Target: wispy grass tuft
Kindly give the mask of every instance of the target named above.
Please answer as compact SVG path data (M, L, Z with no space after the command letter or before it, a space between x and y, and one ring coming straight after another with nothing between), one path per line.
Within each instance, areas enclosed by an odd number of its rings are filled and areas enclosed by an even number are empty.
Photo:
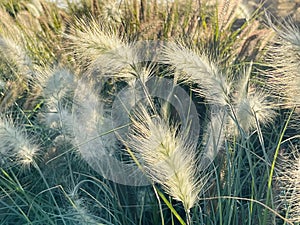
M164 54L161 59L163 63L166 63L171 65L186 75L184 78L187 81L192 81L200 86L196 90L201 96L205 97L208 102L214 105L216 104L223 106L227 105L230 88L230 83L218 68L216 64L218 62L213 62L209 57L204 54L200 54L181 45L175 44L169 44L164 50Z
M162 185L166 192L175 199L181 202L187 212L196 204L199 193L203 190L207 177L200 177L197 174L197 159L194 147L185 141L184 131L178 131L176 127L170 126L163 120L157 116L152 116L145 108L141 108L137 113L133 119L133 126L129 134L130 140L128 145L137 155L138 159L145 168L147 175L156 182Z
M83 19L77 19L75 24L73 25L71 34L66 34L66 38L70 40L70 48L80 64L85 67L91 64L96 60L103 54L108 53L106 54L112 53L116 50L124 49L127 45L122 40L118 33L113 28L106 24L99 22L94 19L86 21Z
M0 152L2 160L1 161L2 166L20 166L21 170L23 168L25 169L30 167L37 158L39 154L39 149L38 145L34 144L34 140L27 134L25 129L20 128L17 124L12 121L12 118L7 118L2 115L0 118L0 137L1 141L0 146Z
M50 128L59 130L66 135L70 136L73 132L72 127L73 122L71 110L72 110L72 100L74 97L74 91L77 83L75 75L68 70L63 68L59 68L52 69L48 68L44 68L44 70L40 67L36 69L35 80L32 82L36 92L43 97L43 113L41 113L41 118Z
M223 148L226 138L225 139L227 125L228 121L228 115L227 111L219 107L218 107L213 106L210 110L210 114L211 114L206 126L207 126L204 134L203 141L204 148L203 153L201 156L202 157L200 161L200 167L201 169L205 169L213 162L215 158Z
M235 134L241 127L244 132L248 133L254 129L272 122L276 115L275 111L276 109L276 105L273 99L271 94L267 93L267 91L262 88L257 87L257 85L251 84L251 80L250 77L251 73L252 65L240 75L241 77L236 86L235 91L233 95L233 110L231 115L236 126L235 127Z
M300 100L300 79L299 66L300 38L300 29L295 23L290 20L286 20L281 23L277 24L271 21L271 16L267 14L267 19L270 27L275 31L276 37L274 41L274 44L269 47L269 53L267 57L269 63L267 64L272 68L264 73L269 77L269 83L270 89L274 91L274 95L279 96L279 104L285 107L291 108L300 105L299 98Z
M275 193L279 195L277 201L278 208L282 210L289 220L297 224L300 222L300 189L299 185L300 181L300 161L299 150L297 146L291 146L291 153L284 152L280 154L278 162L276 166L277 172L275 176L276 185L274 189Z
M25 71L25 74L23 74L24 78L29 76L31 71L32 64L31 60L23 46L18 45L17 43L10 39L3 37L1 38L0 39L0 51L3 57L9 62L13 65L17 67L19 73L24 73Z

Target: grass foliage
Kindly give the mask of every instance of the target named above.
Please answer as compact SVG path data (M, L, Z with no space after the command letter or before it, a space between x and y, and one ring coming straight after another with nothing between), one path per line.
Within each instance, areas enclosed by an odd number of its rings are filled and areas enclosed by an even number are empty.
M254 11L240 0L203 1L129 0L118 1L102 0L66 1L63 7L46 0L1 0L0 8L0 224L49 224L53 225L90 224L134 225L179 224L230 225L300 224L300 157L299 153L300 77L300 30L290 18L280 21L259 6Z

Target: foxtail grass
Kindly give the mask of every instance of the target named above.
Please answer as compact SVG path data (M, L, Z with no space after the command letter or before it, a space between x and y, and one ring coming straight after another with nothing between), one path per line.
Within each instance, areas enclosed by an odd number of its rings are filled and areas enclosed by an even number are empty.
M182 202L183 206L188 214L190 210L196 204L199 193L203 190L207 177L198 177L197 172L197 158L195 154L194 146L187 143L184 137L184 134L178 135L175 127L170 126L160 118L157 116L152 117L146 109L142 109L134 116L132 130L130 130L128 147L132 149L135 152L138 159L145 169L148 176L155 182L161 184L165 191L176 200Z
M205 97L208 102L212 104L217 104L222 106L226 105L228 101L228 97L230 90L230 83L218 68L216 64L209 59L205 54L197 53L181 45L173 44L169 44L164 50L164 54L162 60L163 64L164 63L170 64L180 71L184 73L183 78L187 81L192 81L200 86L196 90L201 96Z
M79 56L78 61L85 66L89 65L99 58L100 55L106 53L112 53L116 50L123 49L126 45L118 34L113 28L105 24L102 24L94 19L90 21L85 21L82 19L77 19L75 24L72 29L72 33L66 35L66 36L70 42L70 49L72 49L73 53Z
M0 151L2 160L1 161L2 166L20 166L21 170L23 167L24 169L29 168L38 157L40 149L28 135L25 129L21 129L17 124L13 122L12 118L6 117L2 115L0 118L0 139L1 137Z
M277 202L278 208L280 208L290 221L292 221L296 224L300 222L300 218L299 209L300 205L299 196L300 196L299 189L299 171L300 167L299 154L297 146L292 146L290 153L286 152L280 153L278 163L276 166L276 174L274 177L276 183L276 187L274 190L275 194L278 194Z
M248 12L244 2L237 0L203 1L180 1L136 0L116 1L82 0L70 2L61 8L45 0L0 1L0 112L0 224L124 224L128 225L179 224L278 224L299 223L298 202L298 154L280 157L280 151L285 152L288 142L297 143L299 104L299 28L291 21L275 22L268 19L268 28L261 23L258 11ZM285 111L296 106L296 110L287 121L294 118L294 127L286 127ZM159 50L162 42L154 45L144 39L165 40L159 60L151 54ZM189 120L193 102L196 110L192 117L200 120L200 128ZM181 99L177 92L179 88L188 93L187 98ZM170 103L175 97L183 113ZM158 81L167 79L171 86L161 85ZM272 193L280 190L279 202ZM71 188L71 195L66 194L65 190ZM196 138L189 134L200 133Z
M233 106L232 117L236 125L235 127L236 133L241 127L244 132L248 133L252 130L257 129L262 125L265 125L272 122L276 115L275 111L277 107L273 98L272 100L272 94L268 93L266 89L260 88L253 84L251 84L251 74L252 64L250 67L242 73L240 79L237 84L233 96Z
M274 94L280 98L279 103L282 107L291 108L295 106L299 106L300 93L299 86L300 82L299 63L300 39L300 28L291 20L285 20L282 22L276 21L272 21L271 16L267 14L267 20L269 25L275 32L274 44L269 47L269 54L267 57L268 65L272 68L264 73L269 79L268 83L271 90L274 90Z

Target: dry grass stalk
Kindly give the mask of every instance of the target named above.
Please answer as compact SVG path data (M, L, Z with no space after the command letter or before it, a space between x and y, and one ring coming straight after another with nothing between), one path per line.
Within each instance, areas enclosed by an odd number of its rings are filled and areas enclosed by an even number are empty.
M298 224L300 221L300 185L299 187L300 181L300 161L299 150L297 146L292 146L292 153L282 153L278 161L277 168L277 172L275 178L277 185L277 190L279 195L277 203L278 207L286 213L288 219L293 222Z
M270 27L274 29L277 35L274 40L274 44L273 44L268 48L269 52L267 59L268 63L271 69L263 73L269 78L268 85L275 95L279 97L279 104L284 107L289 108L296 106L296 107L300 107L300 74L299 70L300 62L299 64L300 40L300 30L298 26L292 21L287 20L280 23L276 25L272 22L270 16L267 16Z

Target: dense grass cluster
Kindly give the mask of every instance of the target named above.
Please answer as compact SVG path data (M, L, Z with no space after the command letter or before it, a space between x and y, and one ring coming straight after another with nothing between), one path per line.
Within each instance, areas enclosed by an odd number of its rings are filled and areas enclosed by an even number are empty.
M120 1L96 0L65 1L64 8L46 0L1 0L0 5L0 224L111 224L115 225L200 224L210 225L271 224L300 224L300 156L299 152L300 78L300 30L291 19L278 20L260 6L251 9L240 0L203 1L127 0Z

